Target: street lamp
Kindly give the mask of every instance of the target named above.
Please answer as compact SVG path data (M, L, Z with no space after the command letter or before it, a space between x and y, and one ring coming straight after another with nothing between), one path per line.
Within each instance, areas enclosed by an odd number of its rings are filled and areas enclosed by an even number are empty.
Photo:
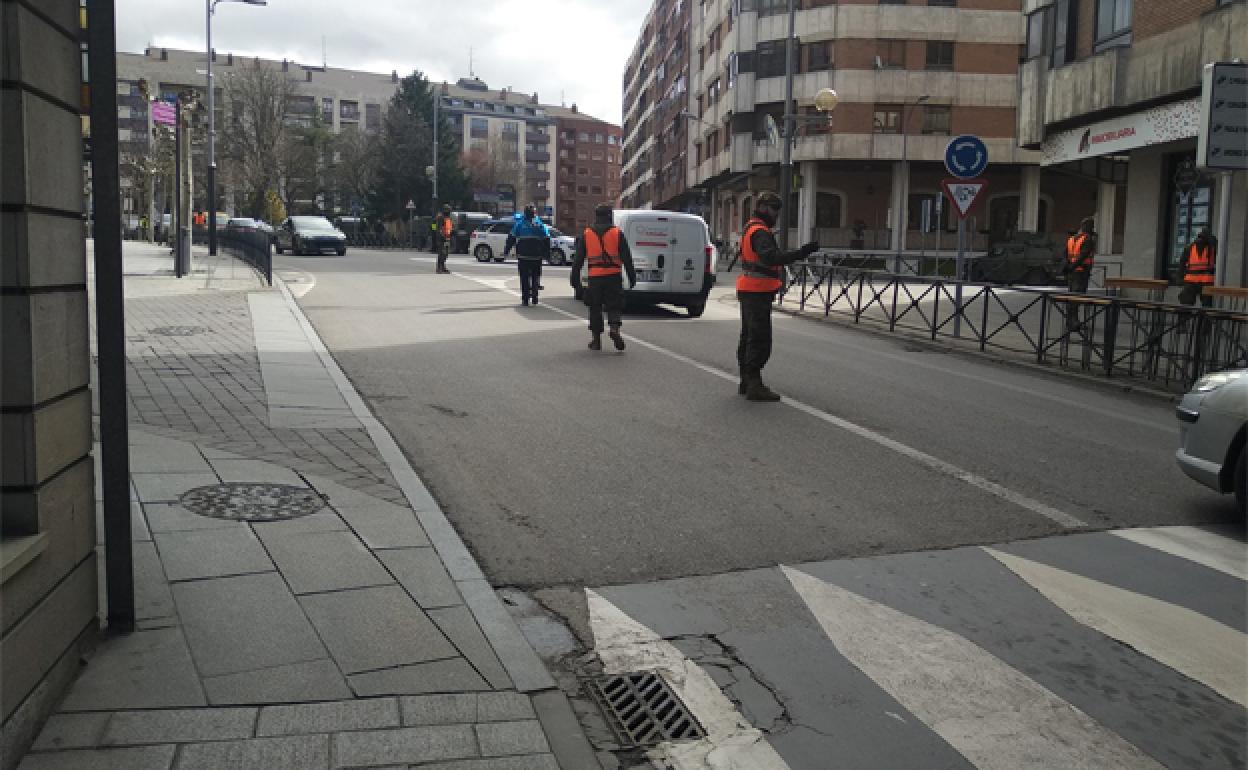
M258 6L267 6L267 0L205 0L206 6L207 80L208 137L207 150L208 172L207 176L208 192L208 220L209 254L215 256L217 252L216 193L215 128L215 113L213 76L212 72L213 56L211 26L216 6L223 2L238 2Z
M814 105L821 114L812 116L808 115L797 115L793 110L792 98L793 82L793 67L792 44L794 7L791 1L790 36L789 44L790 54L787 58L785 115L783 115L784 129L784 141L783 158L781 166L781 199L783 204L780 213L779 232L783 248L789 248L788 233L790 218L789 212L793 181L792 162L792 143L798 121L822 122L830 119L831 113L839 103L839 94L831 88L824 88L817 92L814 99Z
M925 94L916 98L914 102L903 102L901 121L902 145L902 161L905 173L904 185L900 199L900 204L897 208L897 221L898 232L896 242L894 265L894 273L899 273L901 264L901 252L908 222L903 221L903 216L908 209L909 199L910 173L908 165L907 142L908 131L907 114L908 109L919 105L929 100L930 95Z

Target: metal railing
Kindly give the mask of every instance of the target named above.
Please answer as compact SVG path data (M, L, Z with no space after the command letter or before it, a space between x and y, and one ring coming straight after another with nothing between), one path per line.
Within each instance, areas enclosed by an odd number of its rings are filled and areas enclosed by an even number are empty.
M263 275L268 284L272 286L272 251L270 238L267 233L255 231L221 230L218 234L218 249L247 262Z
M1174 390L1186 390L1205 373L1231 367L1248 366L1248 307L1207 308L1053 290L1008 287L840 267L803 261L792 265L778 301L781 305L796 304L798 308L885 327L891 332L901 331L978 346L979 350L1026 357L1034 361L1111 376L1137 378Z

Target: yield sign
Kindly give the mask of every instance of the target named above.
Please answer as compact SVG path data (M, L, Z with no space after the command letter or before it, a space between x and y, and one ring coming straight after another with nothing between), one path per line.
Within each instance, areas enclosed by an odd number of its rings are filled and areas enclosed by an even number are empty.
M955 179L951 178L942 180L942 187L956 210L960 219L964 219L969 211L974 205L987 186L987 181L983 179Z

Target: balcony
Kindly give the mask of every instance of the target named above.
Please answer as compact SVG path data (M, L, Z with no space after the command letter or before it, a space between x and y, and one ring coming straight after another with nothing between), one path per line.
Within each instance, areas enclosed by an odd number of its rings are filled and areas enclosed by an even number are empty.
M550 139L549 135L543 132L525 132L525 142L531 144L545 144L549 143Z
M549 181L551 177L550 171L542 171L530 170L526 172L526 178L530 183L534 181Z
M526 152L526 161L533 162L549 162L551 159L550 153L545 151L536 151L530 150Z

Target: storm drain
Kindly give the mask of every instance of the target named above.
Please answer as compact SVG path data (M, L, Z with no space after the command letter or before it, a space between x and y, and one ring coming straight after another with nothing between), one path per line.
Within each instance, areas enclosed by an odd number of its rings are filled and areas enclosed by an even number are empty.
M195 326L163 326L150 329L149 333L157 336L174 337L185 337L194 336L208 331L205 327Z
M303 487L273 483L233 482L191 489L181 496L180 503L188 511L203 516L228 520L261 522L285 520L309 515L325 507L325 501L313 490Z
M586 689L602 710L620 745L625 748L655 745L667 741L695 740L705 737L705 731L663 679L654 670L592 678L585 682Z

